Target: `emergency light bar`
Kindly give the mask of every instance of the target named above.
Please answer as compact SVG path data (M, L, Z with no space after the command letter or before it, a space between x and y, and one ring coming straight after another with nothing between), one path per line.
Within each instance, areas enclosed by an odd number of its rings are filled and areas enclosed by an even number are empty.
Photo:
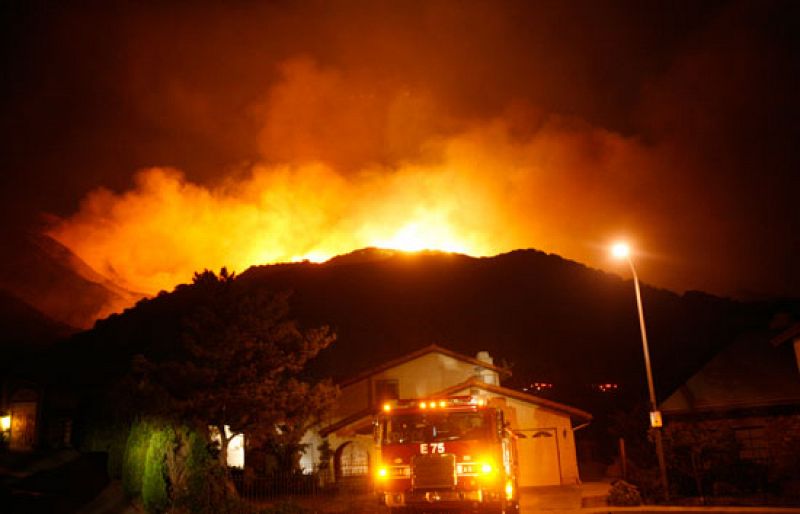
M472 396L454 396L440 399L415 400L417 399L400 399L384 402L382 409L385 412L390 412L395 409L410 409L417 408L421 410L433 410L442 408L457 407L483 407L486 403L484 399Z

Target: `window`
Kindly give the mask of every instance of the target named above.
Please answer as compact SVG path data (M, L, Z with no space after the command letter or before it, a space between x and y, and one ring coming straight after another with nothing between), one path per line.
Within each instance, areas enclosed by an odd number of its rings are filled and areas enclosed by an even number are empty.
M475 412L428 412L424 413L396 414L389 417L383 430L385 443L392 444L440 442L462 440L475 440L486 439L491 433L491 413Z
M739 427L734 429L736 441L739 445L739 455L742 460L747 460L766 464L769 460L769 446L764 426L750 426L746 427Z
M378 404L384 401L394 399L399 399L399 387L398 380L394 379L388 380L378 380L375 384L375 399Z

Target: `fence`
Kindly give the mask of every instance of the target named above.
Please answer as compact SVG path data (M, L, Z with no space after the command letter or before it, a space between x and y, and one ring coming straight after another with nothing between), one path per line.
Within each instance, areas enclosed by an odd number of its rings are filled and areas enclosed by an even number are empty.
M319 472L311 474L293 473L273 473L263 476L250 476L240 472L234 472L231 478L240 496L245 499L258 500L264 500L286 496L350 495L367 493L372 490L370 480L365 476L340 477L336 481L331 473Z

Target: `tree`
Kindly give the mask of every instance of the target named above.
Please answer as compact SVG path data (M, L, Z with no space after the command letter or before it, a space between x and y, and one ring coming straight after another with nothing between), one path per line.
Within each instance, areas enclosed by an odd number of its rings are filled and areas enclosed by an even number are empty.
M137 410L203 429L213 426L221 437L219 459L224 465L229 442L235 435L244 433L251 444L296 447L304 433L330 404L335 396L335 389L329 381L315 381L301 375L306 363L334 341L334 334L326 327L302 329L289 317L288 293L274 293L261 290L248 291L238 286L234 275L223 268L218 276L209 270L195 275L192 285L194 302L190 311L182 320L177 335L149 353L135 356L132 371L126 382L128 390L133 389Z

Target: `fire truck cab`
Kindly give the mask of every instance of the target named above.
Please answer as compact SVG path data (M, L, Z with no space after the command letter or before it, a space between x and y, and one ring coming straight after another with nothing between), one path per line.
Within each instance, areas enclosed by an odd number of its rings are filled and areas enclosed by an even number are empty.
M478 510L498 512L516 512L518 508L517 473L517 453L515 436L507 427L501 410L487 405L482 399L465 396L419 400L397 400L385 404L375 422L375 436L379 451L375 482L380 501L394 512L402 510Z

